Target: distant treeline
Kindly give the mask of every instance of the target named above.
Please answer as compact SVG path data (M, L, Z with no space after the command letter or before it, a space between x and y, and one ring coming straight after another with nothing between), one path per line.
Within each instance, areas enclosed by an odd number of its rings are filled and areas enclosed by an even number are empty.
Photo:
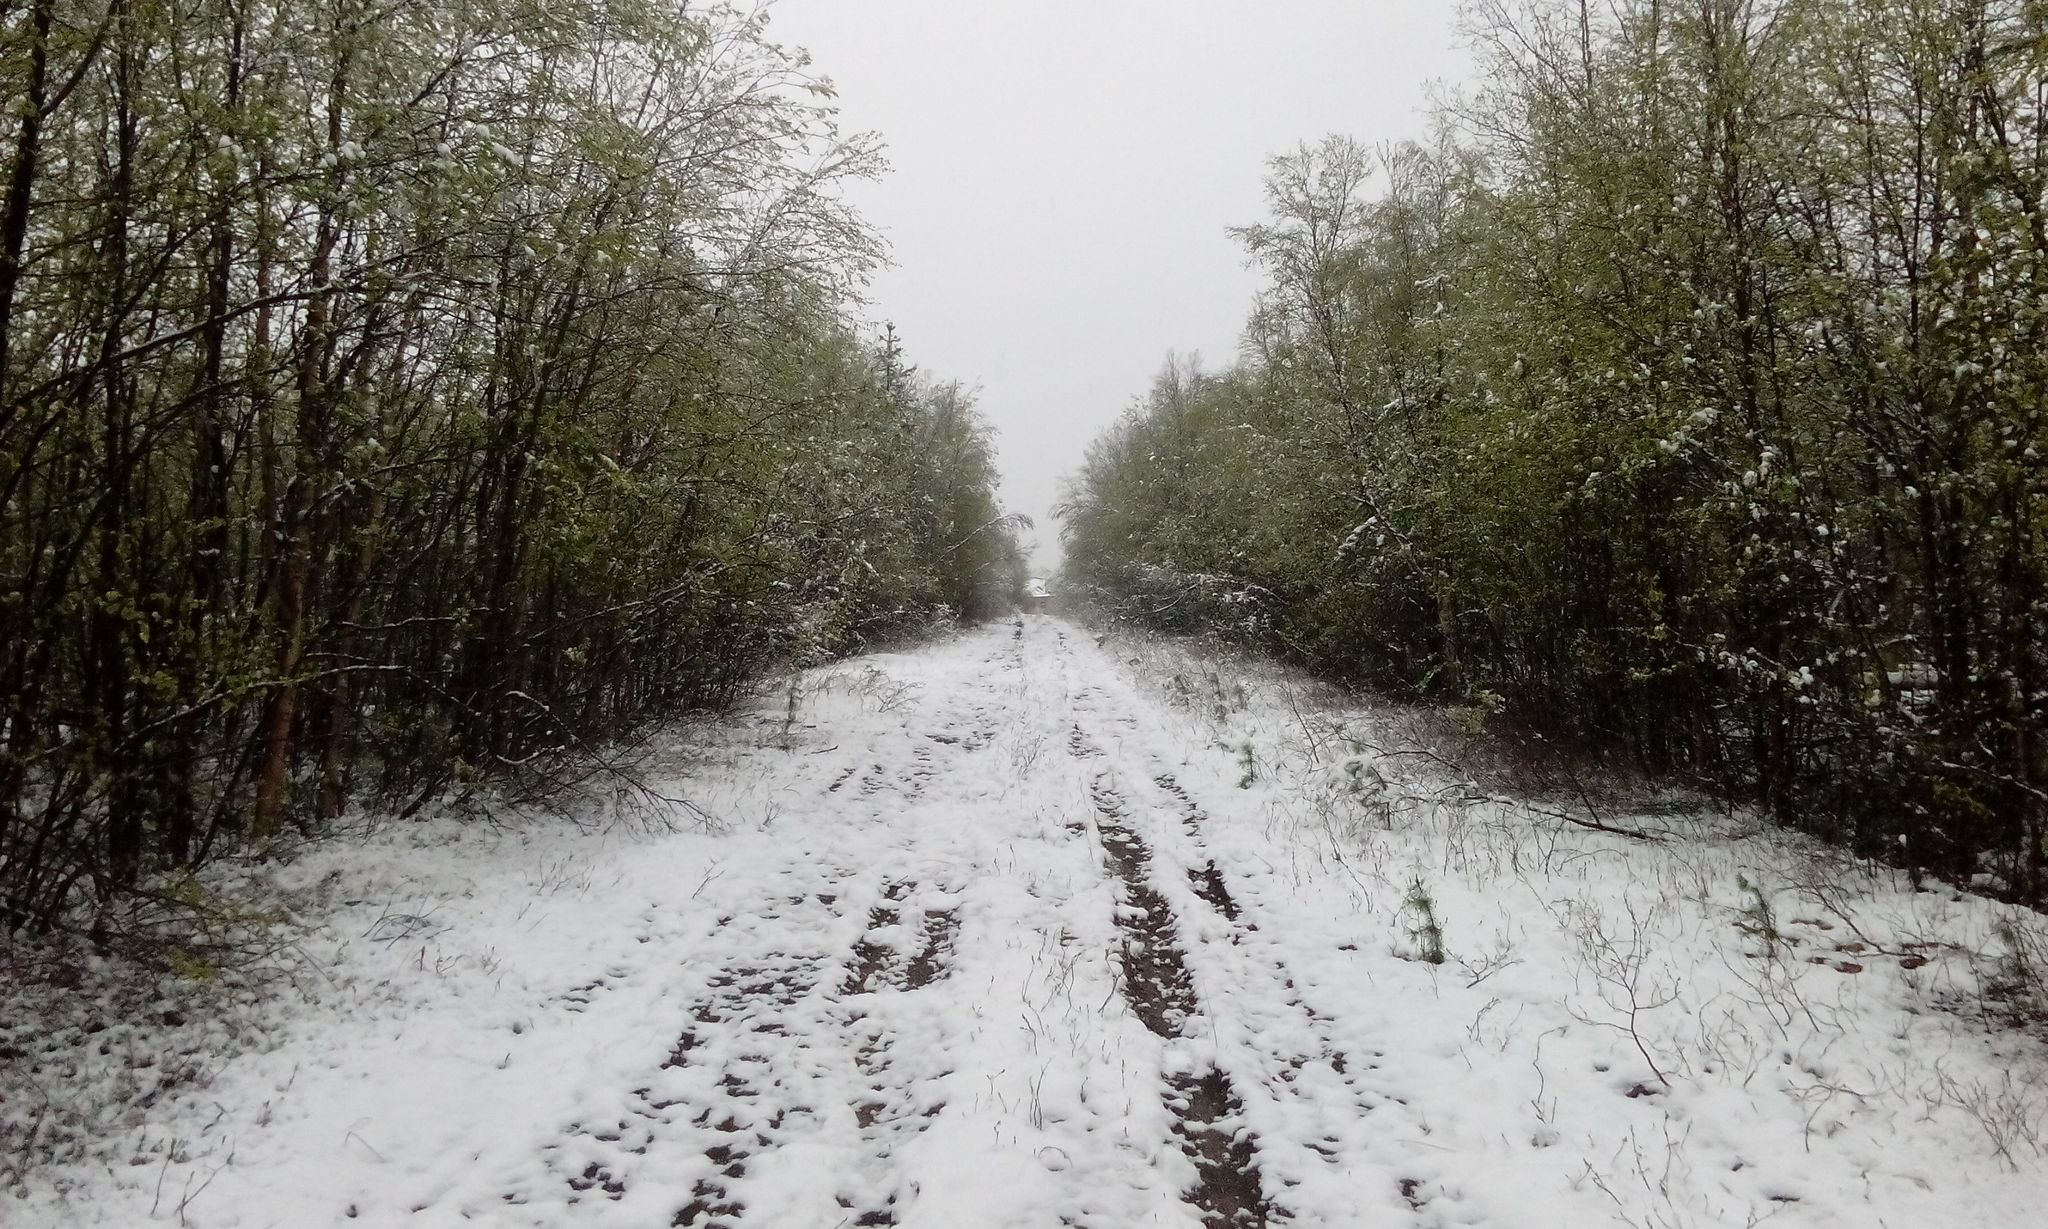
M1007 604L1022 578L1009 523L998 515L988 438L963 392L914 379L891 337L865 341L846 320L850 292L879 256L875 236L838 204L834 185L878 166L871 144L835 133L825 89L744 10L586 0L370 3L365 0L18 0L0 11L0 930L57 926L140 880L338 813L356 796L403 804L479 778L538 771L664 715L726 700L770 663L801 662Z
M1371 150L1337 137L1271 161L1269 219L1238 234L1268 278L1235 366L1211 375L1171 362L1146 398L1091 450L1068 506L1068 585L1160 627L1226 629L1366 684L1496 707L1528 729L1565 732L1652 770L1691 775L1850 846L2040 904L2048 894L2048 197L2048 5L2036 0L1625 0L1521 6L1490 0L1469 13L1484 85L1446 114L1433 143Z

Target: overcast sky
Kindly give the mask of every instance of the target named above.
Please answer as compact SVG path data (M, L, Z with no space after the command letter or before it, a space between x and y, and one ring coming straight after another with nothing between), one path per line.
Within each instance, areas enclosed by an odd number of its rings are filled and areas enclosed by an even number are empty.
M1058 528L1049 515L1063 477L1076 469L1087 443L1145 389L1169 351L1199 351L1209 367L1230 362L1258 281L1225 229L1261 219L1263 160L1332 131L1375 142L1422 136L1431 85L1463 77L1451 0L776 0L770 34L776 41L807 48L838 90L844 128L880 132L893 170L879 183L859 185L849 195L890 240L894 264L872 286L870 317L896 323L909 358L928 374L976 387L980 408L997 430L1007 506L1036 520L1039 568L1056 561Z

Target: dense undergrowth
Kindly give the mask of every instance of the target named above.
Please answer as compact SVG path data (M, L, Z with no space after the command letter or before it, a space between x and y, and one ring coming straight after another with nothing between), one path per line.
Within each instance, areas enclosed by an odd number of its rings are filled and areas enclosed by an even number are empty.
M184 869L334 818L356 798L401 810L484 780L527 794L556 786L651 720L727 701L771 664L804 663L1006 606L1020 579L1011 521L996 508L989 438L962 390L916 377L894 339L865 337L848 312L881 244L835 191L880 166L874 142L838 133L824 82L769 37L763 10L626 3L287 4L221 0L174 6L34 0L0 9L0 630L0 931L119 927L124 911L163 903Z
M1125 419L1093 446L1067 506L1067 590L1155 629L1217 629L1343 678L1449 702L1597 750L1615 764L1695 780L1853 849L2036 905L2048 898L2048 315L2048 115L2039 86L2048 57L2042 6L2017 0L1931 5L1833 0L1631 0L1611 5L1478 3L1467 11L1483 84L1446 114L1434 144L1373 150L1336 136L1271 162L1271 218L1239 234L1267 278L1236 365L1215 373L1175 360Z

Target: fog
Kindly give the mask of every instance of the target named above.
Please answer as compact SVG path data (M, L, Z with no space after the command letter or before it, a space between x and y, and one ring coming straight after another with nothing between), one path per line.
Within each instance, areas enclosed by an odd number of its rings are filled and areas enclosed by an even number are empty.
M1032 3L961 3L957 0L781 0L772 7L774 39L807 49L837 90L845 129L882 134L893 170L850 196L891 243L893 264L872 283L866 315L898 326L908 355L928 375L967 383L998 434L1007 506L1036 520L1035 568L1054 568L1059 537L1049 511L1089 441L1143 390L1169 351L1198 352L1209 367L1229 363L1259 280L1226 230L1261 218L1263 160L1332 131L1375 142L1423 136L1433 84L1458 81L1466 69L1448 0L1289 0L1260 4L1214 0L1042 0Z

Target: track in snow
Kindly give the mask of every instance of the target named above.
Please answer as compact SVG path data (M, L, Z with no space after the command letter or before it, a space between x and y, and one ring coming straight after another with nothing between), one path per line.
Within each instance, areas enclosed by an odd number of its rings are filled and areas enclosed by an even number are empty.
M1036 618L811 672L749 713L658 736L650 777L721 821L717 832L634 833L593 824L392 826L357 846L332 843L277 871L307 889L332 996L286 1013L277 1048L244 1055L205 1090L172 1091L64 1179L85 1195L9 1201L24 1226L178 1222L202 1229L281 1224L729 1229L1212 1229L1288 1225L1581 1225L1619 1216L1637 1223L1870 1223L1895 1206L1930 1224L1964 1207L1978 1225L2032 1229L2040 1182L1969 1159L1982 1144L1952 1105L1942 1126L1835 1096L1880 1059L1908 1070L1934 1038L1944 1079L2009 1090L2012 1067L1906 1009L1875 1009L1852 980L1799 986L1852 1028L1760 1017L1768 1070L1694 1068L1669 1097L1644 1098L1636 1048L1588 992L1581 936L1549 929L1554 904L1633 892L1634 847L1543 829L1530 838L1578 842L1558 869L1523 870L1541 905L1490 899L1499 873L1449 856L1473 836L1462 808L1370 833L1316 833L1319 777L1277 771L1240 787L1242 747L1288 726L1272 704L1217 723L1168 710L1058 621ZM1410 860L1446 895L1465 978L1400 958L1399 871ZM1753 956L1704 889L1659 939L1735 958L1688 973L1722 988L1698 1002L1746 1004ZM385 943L384 918L432 913L434 932ZM1490 839L1522 840L1525 826L1507 812L1483 815ZM1747 867L1743 848L1701 845L1702 866ZM1684 893L1700 866L1641 862ZM1683 1024L1660 1024L1663 1047L1697 1045ZM1350 857L1384 858L1362 879Z
M1125 801L1099 777L1091 789L1103 851L1122 888L1125 901L1116 917L1124 938L1120 953L1125 998L1147 1029L1163 1039L1188 1036L1199 1010L1192 977L1176 937L1173 911L1148 881L1153 853L1125 823ZM1185 1195L1201 1212L1205 1229L1264 1226L1273 1212L1263 1191L1253 1135L1242 1124L1242 1103L1228 1076L1212 1065L1198 1074L1180 1072L1169 1075L1164 1099L1184 1152L1195 1165L1200 1182Z

